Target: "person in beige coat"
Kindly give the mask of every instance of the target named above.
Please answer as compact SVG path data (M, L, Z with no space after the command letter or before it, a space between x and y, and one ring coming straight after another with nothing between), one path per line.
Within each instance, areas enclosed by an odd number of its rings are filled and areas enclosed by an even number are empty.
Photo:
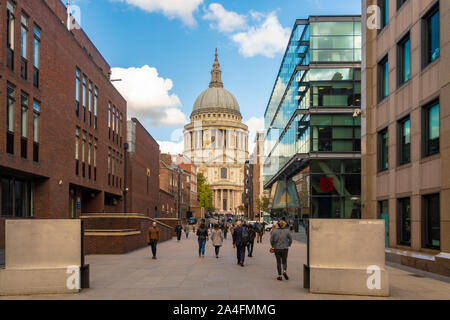
M215 248L216 258L219 258L219 250L223 243L224 237L223 233L218 224L215 224L214 228L211 232L211 236L210 236L212 243Z

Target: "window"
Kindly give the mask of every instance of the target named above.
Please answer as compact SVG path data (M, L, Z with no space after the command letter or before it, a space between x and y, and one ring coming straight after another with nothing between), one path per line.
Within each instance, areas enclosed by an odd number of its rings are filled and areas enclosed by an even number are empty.
M399 139L398 144L399 150L398 163L400 166L409 163L411 159L410 151L411 147L411 125L410 118L408 117L398 122L398 137Z
M397 0L397 10L399 10L403 5L404 4L409 0Z
M379 0L379 6L381 9L381 28L384 29L389 23L389 0Z
M75 90L76 106L76 116L79 117L80 105L80 71L77 67L76 72L76 86Z
M33 105L33 161L38 162L39 160L39 152L40 132L40 126L39 122L40 116L40 105L38 102L34 102Z
M398 87L410 80L411 74L411 46L410 37L408 33L398 44L398 82Z
M6 54L7 60L7 67L12 70L14 70L14 56L15 22L15 6L11 1L7 1L7 56Z
M39 76L40 56L40 31L36 26L34 29L34 42L33 63L34 69L33 80L34 86L39 89Z
M383 171L388 170L388 151L389 147L388 142L389 144L388 137L388 128L386 128L378 133L378 170L379 172Z
M378 96L378 100L381 101L388 97L389 95L389 65L388 56L387 56L381 60L378 65L378 85L379 89Z
M403 199L399 199L398 202L397 215L397 219L398 235L397 241L399 245L405 245L409 246L411 243L411 215L410 198L405 198Z
M7 90L7 115L6 119L7 123L7 153L14 154L14 118L15 96L15 88L12 88L14 87L8 85Z
M99 88L95 87L94 92L94 128L97 129L97 124L98 126L97 120L98 102L98 89Z
M23 158L27 158L28 127L28 98L26 95L22 95L21 98L21 157Z
M86 173L85 158L86 152L85 154L86 144L86 132L83 131L82 136L82 147L81 152L82 162L82 177L84 178Z
M111 137L111 103L109 103L108 108L108 124L109 140Z
M79 173L79 147L80 141L79 128L76 128L75 133L75 173L78 177Z
M423 51L423 66L426 67L430 63L436 60L440 55L440 19L439 4L432 8L428 14L424 16L422 26L422 40L424 44Z
M440 195L438 194L423 196L422 200L423 200L422 228L422 233L423 247L433 249L440 250Z
M423 128L424 146L424 156L426 157L440 152L440 130L439 107L439 103L436 102L424 108L424 124Z
M122 144L122 136L123 120L123 115L124 114L120 113L120 126L119 130L120 134L120 147Z
M357 152L361 150L361 137L360 118L355 118L351 115L313 115L310 119L312 139L312 152Z
M82 86L82 118L85 123L86 120L86 84L87 80L85 75L83 75Z
M2 177L0 180L0 216L19 217L33 217L33 200L34 186L32 182L24 180L18 180L20 179Z
M92 83L93 82L89 81L89 85L88 102L88 122L89 126L91 126L92 120L92 96L93 98L92 91Z
M94 168L94 181L98 180L97 179L97 149L98 141L95 137L94 142L94 154L93 158Z
M108 152L108 185L112 184L111 183L111 149L109 149Z
M88 161L88 179L91 179L91 171L92 173L91 165L92 147L92 137L93 136L89 135L88 148L88 157L87 155Z
M22 14L21 19L21 75L23 79L27 79L27 69L28 63L27 65L28 53L28 18L26 15Z
M115 107L113 104L112 113L112 126L113 140L114 142L115 132Z
M221 179L227 179L228 177L227 172L227 168L221 168Z

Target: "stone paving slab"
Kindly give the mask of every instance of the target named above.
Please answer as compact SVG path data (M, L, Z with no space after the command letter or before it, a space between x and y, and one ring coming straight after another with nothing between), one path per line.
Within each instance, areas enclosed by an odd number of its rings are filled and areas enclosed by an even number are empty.
M254 258L246 258L246 266L242 268L236 264L236 255L230 239L226 240L221 250L221 259L215 259L213 246L208 242L206 259L198 258L197 240L191 234L189 240L183 239L180 243L173 239L158 245L158 260L152 260L149 247L123 255L92 255L86 257L86 263L90 264L91 287L78 294L64 295L46 295L11 297L0 297L0 299L64 299L87 300L91 299L110 300L121 299L144 300L228 300L248 300L252 299L265 300L358 299L387 299L381 298L335 295L323 295L311 294L302 287L303 265L306 260L306 245L295 240L289 252L288 269L290 281L276 281L276 265L274 255L269 252L268 234L266 233L263 244L255 243ZM427 277L414 277L411 272L388 266L391 295L388 299L450 299L450 283Z

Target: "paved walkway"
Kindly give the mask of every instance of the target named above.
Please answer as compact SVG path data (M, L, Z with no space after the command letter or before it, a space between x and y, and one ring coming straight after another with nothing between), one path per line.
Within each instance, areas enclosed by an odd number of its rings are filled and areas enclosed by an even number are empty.
M302 267L306 258L306 244L295 241L290 251L288 273L292 279L280 282L276 280L276 266L273 254L269 253L268 233L263 244L255 244L254 258L246 258L246 266L242 268L236 264L235 252L230 239L226 240L219 259L215 259L213 247L209 241L207 245L207 255L205 259L198 258L196 237L191 233L188 240L184 239L179 243L175 240L164 242L158 246L158 260L151 260L150 249L146 248L124 255L108 255L86 256L86 262L90 264L91 288L83 290L80 294L68 295L13 297L19 299L184 299L233 299L237 300L254 299L262 300L277 299L369 299L364 297L329 295L315 295L302 288ZM450 299L450 284L433 279L414 276L409 272L394 268L388 267L391 285L391 299Z

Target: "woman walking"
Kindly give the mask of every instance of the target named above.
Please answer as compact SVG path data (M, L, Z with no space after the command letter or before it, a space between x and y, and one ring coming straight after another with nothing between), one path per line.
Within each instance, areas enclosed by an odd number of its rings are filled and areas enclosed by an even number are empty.
M218 259L219 257L219 250L223 243L224 237L223 233L218 224L215 224L214 228L211 233L211 240L215 249L216 258Z
M282 281L282 275L287 281L289 278L287 272L287 266L288 250L292 243L292 236L289 230L285 221L279 221L278 224L278 228L273 230L271 234L270 241L272 247L271 252L274 252L276 257L277 265L278 276L277 280Z
M198 236L199 252L199 258L204 258L205 256L205 245L208 238L208 231L206 227L205 223L202 222L199 227L196 234Z

